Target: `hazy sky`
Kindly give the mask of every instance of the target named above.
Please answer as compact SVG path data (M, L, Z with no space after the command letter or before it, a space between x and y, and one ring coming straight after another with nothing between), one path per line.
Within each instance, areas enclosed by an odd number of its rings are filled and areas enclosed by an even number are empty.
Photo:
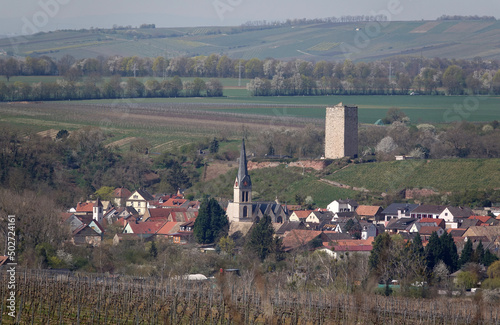
M133 0L0 0L0 34L18 34L59 29L71 29L95 27L110 28L113 24L138 26L143 23L154 23L158 27L168 27L230 25L238 25L247 21L260 20L284 20L288 18L321 18L346 15L367 15L386 14L390 20L433 20L442 15L489 15L500 19L500 0L490 0L461 1L453 0L294 0L145 0L141 1Z

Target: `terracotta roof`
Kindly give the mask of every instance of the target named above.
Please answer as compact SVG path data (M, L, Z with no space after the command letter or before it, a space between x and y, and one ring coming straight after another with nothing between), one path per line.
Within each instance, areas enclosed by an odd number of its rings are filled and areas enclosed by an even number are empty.
M185 199L176 199L170 198L162 204L162 206L167 207L178 207L182 205L188 201Z
M130 197L132 193L127 189L122 187L123 188L117 188L112 192L111 196L115 198L128 198Z
M312 210L297 210L299 211L294 211L295 215L300 219L305 219L311 214Z
M360 205L356 210L356 213L360 216L375 216L380 210L381 212L381 207L379 206Z
M166 222L145 222L133 223L129 222L128 224L130 227L133 233L138 234L156 234L157 232Z
M183 223L179 222L166 222L156 233L159 235L165 235L177 232L179 231L180 227Z
M59 216L60 216L62 222L64 222L68 220L73 214L74 213L68 212L61 212Z
M95 205L91 202L78 202L76 209L77 212L93 212L93 205Z
M492 219L494 219L489 216L471 216L467 219L476 219L480 221L482 223L486 223Z
M315 238L321 235L322 233L321 231L303 230L294 229L287 234L283 240L283 246L285 251L297 248L303 246L307 244Z

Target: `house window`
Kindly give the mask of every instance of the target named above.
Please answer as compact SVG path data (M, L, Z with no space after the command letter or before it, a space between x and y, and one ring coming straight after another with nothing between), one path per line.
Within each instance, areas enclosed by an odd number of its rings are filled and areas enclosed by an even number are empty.
M133 197L134 199L138 199L138 195L134 195Z
M173 242L176 243L180 243L180 237L176 236L173 237Z

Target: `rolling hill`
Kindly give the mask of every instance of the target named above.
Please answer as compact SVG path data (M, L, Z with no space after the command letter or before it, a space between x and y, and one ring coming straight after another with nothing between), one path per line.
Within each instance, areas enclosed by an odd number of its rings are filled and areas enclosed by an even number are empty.
M164 56L168 57L206 55L214 53L225 54L233 58L251 59L255 57L261 59L269 57L280 59L302 58L310 60L331 60L342 61L347 58L356 61L371 61L401 55L466 59L481 57L485 59L500 59L500 21L490 20L480 21L444 21L397 21L381 23L375 22L328 23L291 26L237 27L160 28L114 29L68 30L37 34L25 37L0 39L0 51L21 56L47 55L56 58L69 54L77 58L117 55L149 57Z

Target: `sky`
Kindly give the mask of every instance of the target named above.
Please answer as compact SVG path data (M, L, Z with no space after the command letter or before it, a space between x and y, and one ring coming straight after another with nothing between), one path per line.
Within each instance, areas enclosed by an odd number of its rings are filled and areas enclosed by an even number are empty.
M384 14L392 21L425 20L433 20L443 15L465 15L494 16L500 20L500 0L490 0L461 1L453 0L250 0L82 0L0 0L0 35L16 35L61 29L75 29L95 27L108 29L114 25L128 26L138 26L144 23L154 24L158 27L187 27L239 25L249 21L263 20L270 21L281 21L291 18L315 18L338 17L345 15L373 15Z

